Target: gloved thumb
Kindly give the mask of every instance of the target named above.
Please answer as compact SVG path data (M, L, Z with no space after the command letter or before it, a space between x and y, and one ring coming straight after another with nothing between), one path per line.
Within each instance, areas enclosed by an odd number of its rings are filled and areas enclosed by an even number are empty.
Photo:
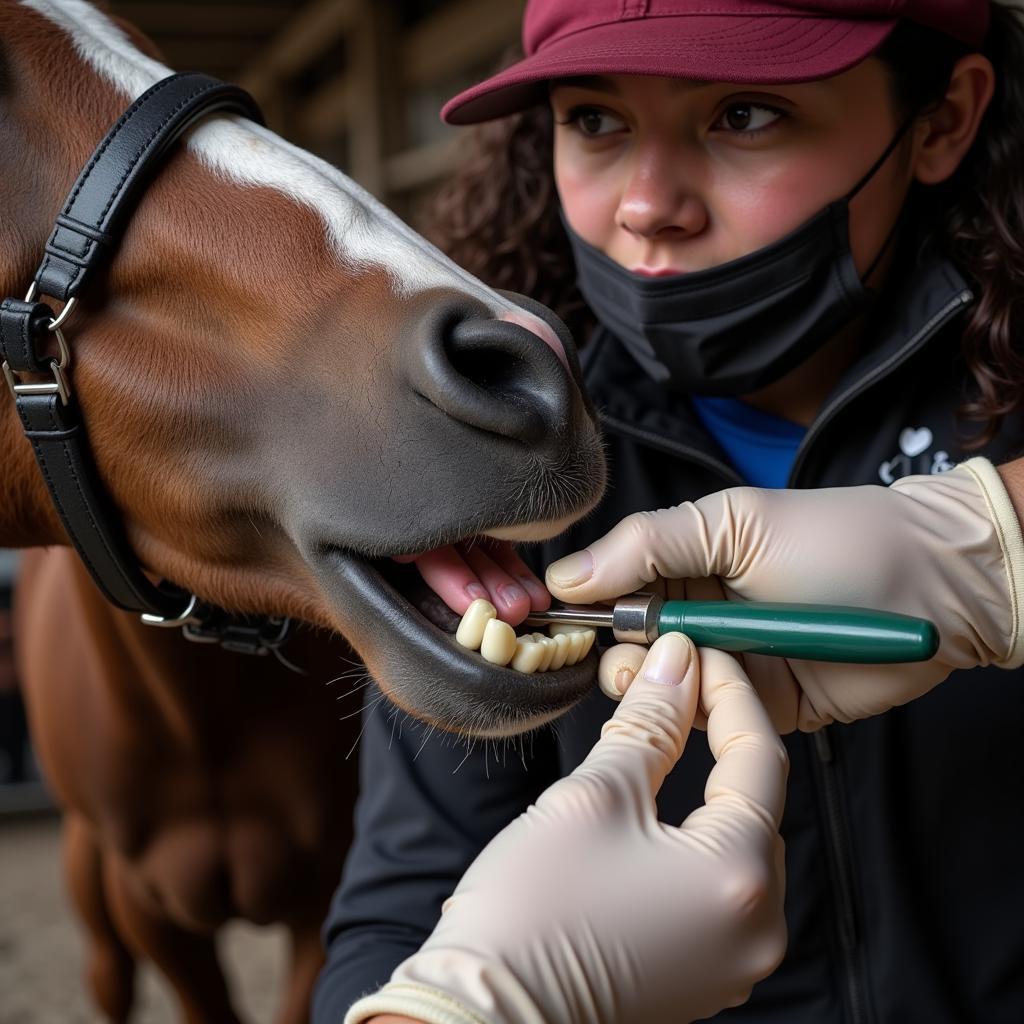
M551 564L546 571L546 586L555 597L571 603L592 603L617 597L643 589L659 577L674 579L704 577L716 574L707 524L701 510L690 502L674 508L633 514L624 519L605 535L585 548Z
M588 775L599 774L609 781L622 782L630 786L636 799L643 804L649 803L681 756L696 713L700 688L700 663L693 642L683 634L673 633L661 637L653 644L612 717L604 725L600 739L578 770Z

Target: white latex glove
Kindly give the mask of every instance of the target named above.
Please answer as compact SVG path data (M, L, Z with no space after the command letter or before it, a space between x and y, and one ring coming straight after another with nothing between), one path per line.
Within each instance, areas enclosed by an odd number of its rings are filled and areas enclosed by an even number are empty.
M834 720L846 722L874 715L924 694L956 669L992 664L1008 668L1024 664L1024 637L1019 620L1024 602L1024 538L1007 492L992 463L976 457L944 475L907 477L892 485L813 490L730 489L671 509L630 516L588 548L550 565L546 579L552 594L569 603L593 603L641 590L661 589L671 596L706 598L708 584L724 585L724 596L737 599L872 607L932 619L942 640L936 658L924 663L873 666L835 664L747 655L741 659L780 731L813 730ZM628 677L643 659L643 647L622 644L604 653L600 671L601 688L614 697L617 677ZM697 578L717 576L721 583Z
M753 985L777 966L785 946L782 842L777 830L783 807L787 763L785 751L759 699L734 658L717 651L701 651L700 667L690 640L677 635L659 639L585 763L547 790L534 805L492 840L464 875L425 946L397 968L387 986L350 1009L345 1024L357 1024L381 1013L437 1024L683 1024L745 1001ZM698 702L698 692L709 721L709 743L718 762L707 780L706 803L678 826L658 823L654 796L681 755Z

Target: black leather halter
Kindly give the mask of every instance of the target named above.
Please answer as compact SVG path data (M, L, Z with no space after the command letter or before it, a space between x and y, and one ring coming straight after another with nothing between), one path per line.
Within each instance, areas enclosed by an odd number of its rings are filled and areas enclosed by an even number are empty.
M79 292L116 251L126 225L153 173L181 135L201 118L217 112L232 112L262 123L262 115L254 100L242 89L199 73L169 75L141 95L109 130L78 177L46 244L44 257L24 300L5 298L0 305L0 353L2 369L57 512L71 540L102 593L117 607L138 612L149 625L183 626L188 637L257 653L275 650L284 642L288 621L232 617L166 582L156 585L146 577L128 543L117 510L101 482L88 442L85 426L71 387L69 350L61 329L73 311ZM36 297L48 296L66 303L58 316ZM60 358L42 355L51 334L56 338ZM23 380L26 375L46 375L45 382Z

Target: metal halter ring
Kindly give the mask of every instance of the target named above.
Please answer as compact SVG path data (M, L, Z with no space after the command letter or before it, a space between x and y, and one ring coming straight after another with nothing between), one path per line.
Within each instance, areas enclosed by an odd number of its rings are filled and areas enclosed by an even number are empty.
M9 365L5 360L2 365L2 371L8 385L14 395L58 394L63 405L67 406L70 395L70 385L65 371L70 363L70 351L62 331L56 325L56 320L48 327L56 336L59 353L59 359L51 359L50 366L53 377L53 383L19 383Z
M200 619L195 614L198 602L197 597L193 594L182 612L173 617L167 617L146 613L140 614L141 622L146 625L161 628L175 628L191 624L199 623Z
M66 321L71 314L77 303L77 297L72 297L67 302L61 311L51 322L48 326L48 330L52 332L57 332ZM37 294L37 283L33 281L24 300L26 302L33 302Z

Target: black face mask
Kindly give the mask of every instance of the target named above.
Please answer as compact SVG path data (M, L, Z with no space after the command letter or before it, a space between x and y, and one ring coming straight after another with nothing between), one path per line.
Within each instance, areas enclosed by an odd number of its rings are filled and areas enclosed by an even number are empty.
M871 299L854 264L849 241L849 204L890 156L914 119L909 118L879 159L850 192L784 238L749 255L717 267L668 278L645 278L630 272L568 230L576 261L578 286L599 321L617 336L652 377L676 389L703 395L731 396L751 393L780 379L866 310ZM888 246L888 238L865 275L869 276Z

